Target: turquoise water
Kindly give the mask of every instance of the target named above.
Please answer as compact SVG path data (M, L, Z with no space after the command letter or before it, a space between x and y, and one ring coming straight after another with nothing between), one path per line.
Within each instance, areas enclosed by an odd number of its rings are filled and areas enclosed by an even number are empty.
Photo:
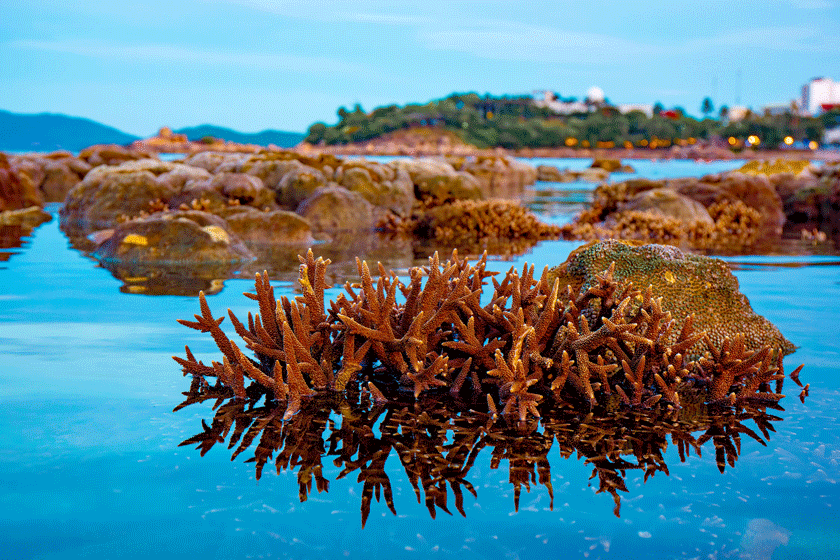
M410 558L414 557L527 558L840 558L840 427L839 410L840 344L834 330L840 318L840 258L829 255L759 256L727 258L754 308L775 323L800 349L786 360L788 370L803 363L802 381L810 383L810 396L802 404L796 396L800 390L789 382L766 447L745 436L736 466L719 473L711 443L682 463L674 444L662 453L671 475L659 473L645 481L643 472L627 470L620 517L613 515L613 498L599 489L582 457L562 458L556 444L548 451L553 489L553 510L548 490L538 482L522 492L516 513L507 459L493 469L490 448L479 452L467 477L478 497L464 491L464 516L457 512L450 492L449 514L439 511L433 520L424 504L419 504L403 467L393 455L384 464L393 489L395 516L383 501L373 501L364 530L359 513L363 490L355 471L342 478L330 455L323 460L323 475L330 481L328 493L312 490L307 501L301 502L295 469L276 472L270 462L257 482L250 449L232 461L226 442L215 445L202 457L195 446L177 446L213 420L212 400L173 412L190 385L170 356L182 356L185 343L206 363L219 354L210 338L175 323L199 311L196 297L123 293L123 282L68 245L55 220L39 228L21 247L3 250L0 260L0 432L0 558ZM230 279L208 301L216 316L231 308L240 318L255 308L241 293L253 290L252 280ZM561 262L578 243L545 241L520 258L493 263L495 271L532 262L538 269ZM677 170L657 168L660 173L689 175L686 161ZM290 282L274 282L277 295L291 293ZM333 411L328 417L340 427L343 418ZM709 168L698 163L697 175Z

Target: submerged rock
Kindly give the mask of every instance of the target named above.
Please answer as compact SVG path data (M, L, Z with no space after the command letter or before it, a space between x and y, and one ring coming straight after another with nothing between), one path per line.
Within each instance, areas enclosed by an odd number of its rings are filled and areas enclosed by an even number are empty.
M614 278L618 281L628 281L643 290L652 285L653 293L663 298L662 307L670 311L677 324L681 324L687 315L694 315L693 325L696 331L706 331L709 338L716 347L720 347L724 339L743 333L748 350L757 350L766 345L780 347L785 354L793 353L795 346L783 336L773 324L753 311L747 297L739 291L738 281L724 261L704 256L688 254L674 247L659 245L632 246L616 240L608 240L587 245L575 250L564 263L550 271L550 282L559 277L562 285L571 285L573 289L585 290L598 283L597 276L602 274L615 262ZM671 337L676 339L678 332L671 332Z

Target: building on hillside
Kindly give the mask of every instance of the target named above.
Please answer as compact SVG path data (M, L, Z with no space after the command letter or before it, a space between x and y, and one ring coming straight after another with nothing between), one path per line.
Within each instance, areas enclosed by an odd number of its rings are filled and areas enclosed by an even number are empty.
M801 106L804 113L812 116L819 115L823 110L823 105L830 105L840 104L840 82L834 82L831 78L819 77L813 79L802 87Z
M776 116L793 113L795 112L793 103L783 103L779 102L766 105L762 108L762 114L766 116Z
M735 106L729 108L727 116L729 122L737 122L742 120L752 113L751 109L747 107L743 106Z
M585 113L591 111L592 107L584 102L576 101L565 101L559 98L556 93L546 90L534 92L534 104L539 107L544 107L557 114L566 115L577 113Z
M606 99L604 91L598 86L593 86L587 90L586 101L591 104L599 105L603 105L605 103Z

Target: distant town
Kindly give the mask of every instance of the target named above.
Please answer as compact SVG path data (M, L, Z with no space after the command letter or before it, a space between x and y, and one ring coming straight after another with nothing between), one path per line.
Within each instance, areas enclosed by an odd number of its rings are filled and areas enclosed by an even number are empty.
M771 103L760 108L759 114L772 116L788 113L800 116L816 117L827 112L840 109L840 83L825 77L817 77L802 86L800 97L787 102ZM573 98L563 99L554 92L546 90L534 91L534 97L536 105L545 107L558 114L568 115L593 111L605 103L606 98L603 90L595 85L588 90L583 102ZM734 121L739 121L750 115L754 111L746 106L729 106L723 105L717 111L719 116ZM623 114L639 111L650 117L655 113L666 109L653 104L619 104L614 106ZM705 115L715 112L711 98L707 98L701 107L701 112Z
M315 123L309 129L305 142L315 145L335 145L363 143L411 130L446 132L450 140L459 141L481 148L523 149L528 148L645 148L650 149L712 144L735 151L745 149L815 149L840 143L840 83L822 77L813 79L801 87L801 97L784 103L775 103L756 109L738 105L716 107L712 98L706 97L698 108L703 117L695 118L684 107L666 107L661 104L612 104L601 87L592 86L583 98L567 97L550 90L536 90L529 95L507 96L480 95L476 93L454 93L444 98L421 104L391 105L366 111L358 104L351 110L341 107L337 112L339 119L337 124Z

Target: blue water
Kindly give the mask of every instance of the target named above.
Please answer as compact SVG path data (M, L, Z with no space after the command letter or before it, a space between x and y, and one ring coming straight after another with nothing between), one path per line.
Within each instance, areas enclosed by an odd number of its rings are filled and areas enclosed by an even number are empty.
M0 467L0 558L124 558L455 558L840 558L840 421L836 412L840 407L840 344L834 330L840 319L840 258L819 255L727 258L754 308L777 325L800 349L786 360L787 369L803 363L802 381L810 383L810 395L803 405L797 398L798 390L790 381L766 448L745 436L736 466L719 473L711 444L682 464L673 444L664 452L671 476L658 473L644 482L641 472L627 471L620 518L613 515L613 499L589 479L592 468L574 455L564 460L554 447L549 453L555 505L550 511L548 491L536 483L520 497L519 513L515 512L507 461L491 470L489 448L481 452L468 476L479 497L464 494L465 517L440 513L433 520L424 505L418 504L400 462L390 456L385 468L393 485L396 516L375 500L363 531L359 512L362 490L354 472L341 480L329 457L322 462L331 488L300 503L296 474L268 466L258 482L247 451L233 461L225 443L216 445L202 458L196 449L177 444L201 431L201 421L213 419L212 401L172 412L190 386L170 356L182 355L185 343L206 363L219 357L211 338L175 323L198 312L197 298L122 293L123 282L68 245L55 220L42 226L0 266ZM528 261L539 269L562 262L578 242L542 242L525 255L490 266L499 271ZM240 294L253 288L251 280L230 279L208 301L216 316L230 308L241 318L255 306ZM707 173L705 164L650 162L650 171L671 176ZM277 296L291 293L291 284L276 282Z

